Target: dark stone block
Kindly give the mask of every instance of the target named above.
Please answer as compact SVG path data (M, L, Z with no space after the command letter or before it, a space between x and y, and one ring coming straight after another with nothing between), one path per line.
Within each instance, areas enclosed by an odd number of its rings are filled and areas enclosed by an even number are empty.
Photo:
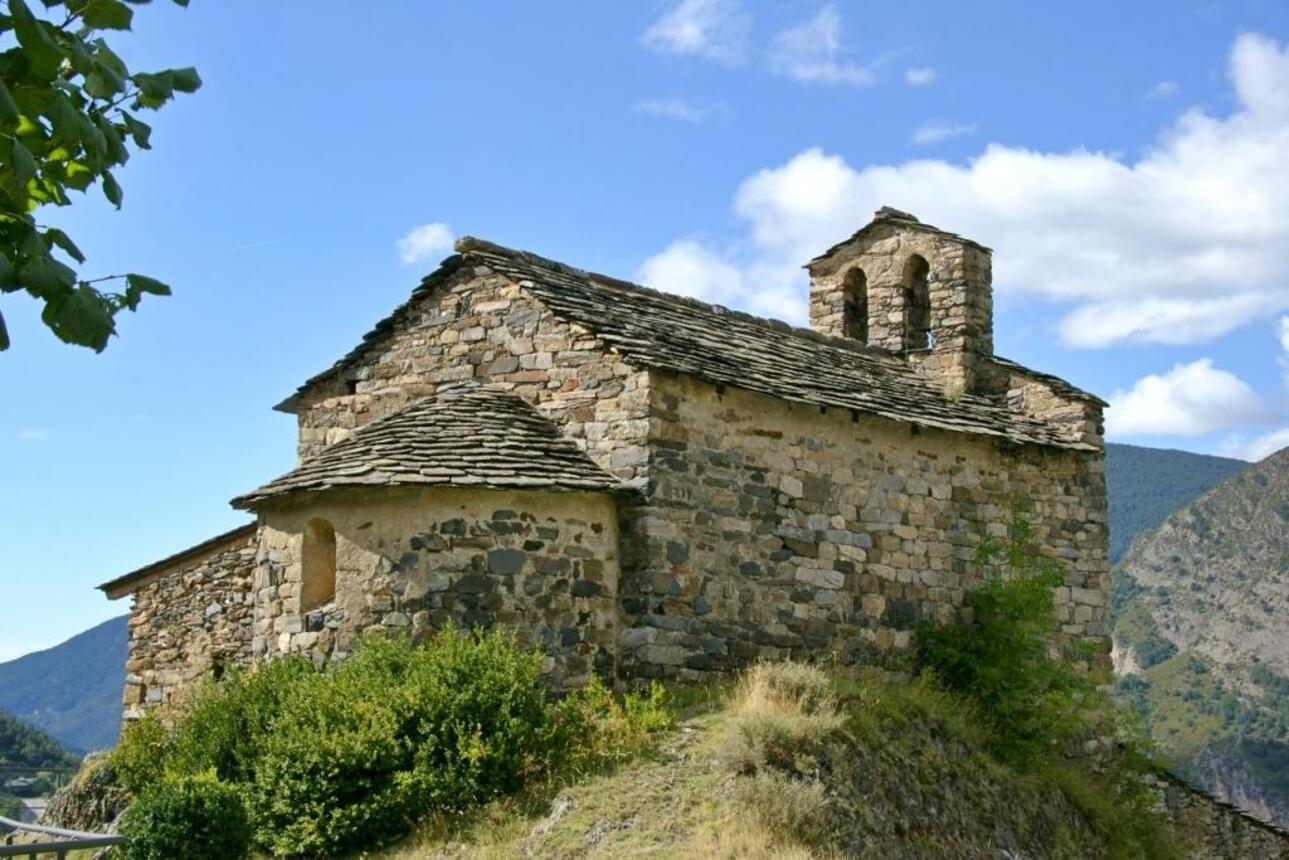
M570 591L572 596L577 597L593 597L597 596L603 591L599 584L592 581L582 579L573 582Z
M647 600L642 597L625 597L620 601L624 612L631 615L636 615L643 614L647 609Z
M524 542L523 549L528 552L533 552L538 551L544 548L545 544L543 541L530 539Z
M458 518L442 522L439 526L439 532L446 535L463 536L466 534L466 522L462 519Z
M514 575L519 573L528 557L524 551L516 549L499 549L488 552L488 568L491 573L501 575Z
M883 617L887 625L897 629L907 629L915 625L918 619L918 611L916 603L903 598L888 599Z
M419 561L419 555L415 552L406 552L400 558L396 565L397 570L406 572L412 570L416 567Z
M686 544L674 541L669 541L666 546L666 557L669 563L674 564L684 564L689 558L689 548Z
M544 578L541 576L528 576L524 582L524 589L525 593L531 596L541 593L544 587Z
M694 597L691 603L692 610L697 615L704 615L710 613L713 607L705 598L700 595Z
M576 628L566 627L561 629L560 634L560 644L566 647L570 647L577 644L581 639L580 631Z
M457 592L463 595L472 594L480 594L490 590L494 587L494 581L489 577L478 574L468 574L460 578L456 585Z
M759 577L762 572L760 567L756 562L750 561L746 561L739 565L738 570L741 575L752 578Z

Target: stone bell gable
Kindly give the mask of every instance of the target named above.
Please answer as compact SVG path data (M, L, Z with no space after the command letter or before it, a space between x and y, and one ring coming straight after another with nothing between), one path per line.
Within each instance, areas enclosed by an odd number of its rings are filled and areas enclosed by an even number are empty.
M1067 579L1057 596L1056 635L1108 648L1106 519L1101 400L1061 380L993 355L989 250L888 208L870 224L810 262L811 328L801 328L689 299L468 237L355 347L277 406L297 419L298 468L233 502L257 515L256 533L235 557L240 611L223 616L220 648L246 662L303 652L320 661L341 657L365 630L398 628L420 637L447 624L506 627L545 651L552 684L577 685L593 671L613 678L700 677L764 658L829 656L845 663L906 661L919 622L965 620L968 594L987 574L974 562L981 535L1002 533L1013 506L1023 503L1034 528L1035 550L1061 560ZM204 573L179 566L134 594L149 622L131 626L132 650L157 665L194 633ZM183 612L148 611L161 592ZM146 686L154 671L133 694L138 702L159 700ZM167 678L192 678L199 660Z
M916 362L942 378L949 390L974 391L979 362L993 355L991 250L973 241L923 223L910 214L883 207L866 227L809 262L811 327L817 331L892 352L916 354Z

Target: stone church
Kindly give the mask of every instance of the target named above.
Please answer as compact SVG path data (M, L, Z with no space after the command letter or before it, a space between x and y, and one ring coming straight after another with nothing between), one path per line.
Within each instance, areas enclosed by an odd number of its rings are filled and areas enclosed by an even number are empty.
M763 658L828 656L842 662L899 662L919 621L962 619L965 595L984 573L972 562L981 534L1004 534L1013 504L1026 506L1039 551L1062 561L1067 584L1058 591L1058 632L1107 648L1107 513L1103 470L1102 401L1059 379L993 355L990 249L891 209L881 209L867 226L810 261L810 330L663 293L469 237L358 345L275 407L298 417L298 467L232 501L254 521L100 586L112 600L132 594L125 708L134 717L224 668L290 653L341 657L366 630L394 628L418 637L448 624L507 627L543 650L551 683L576 686L595 672L614 678L697 677Z

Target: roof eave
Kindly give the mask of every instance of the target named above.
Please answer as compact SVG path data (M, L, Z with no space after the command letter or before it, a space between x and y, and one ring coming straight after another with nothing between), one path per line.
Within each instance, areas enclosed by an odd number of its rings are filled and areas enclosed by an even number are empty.
M109 600L116 600L129 594L148 583L165 576L177 566L207 557L225 546L243 538L249 538L257 529L257 521L251 521L140 568L96 586L98 590L103 591Z

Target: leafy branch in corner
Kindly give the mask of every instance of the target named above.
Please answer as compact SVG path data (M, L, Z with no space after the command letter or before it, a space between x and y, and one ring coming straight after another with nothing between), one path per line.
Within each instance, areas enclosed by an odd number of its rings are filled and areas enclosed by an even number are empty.
M136 310L144 294L169 295L168 285L137 273L84 279L70 263L85 264L85 256L65 231L38 223L34 215L42 206L70 206L70 193L98 185L108 200L119 210L124 194L112 171L130 158L130 146L148 150L151 127L139 118L140 111L159 109L178 93L194 93L202 83L193 67L132 73L102 37L102 32L130 30L134 6L149 0L41 0L46 12L62 22L36 16L25 0L0 0L0 46L9 45L0 55L0 293L27 292L43 304L42 320L62 341L102 351L115 331L115 316L121 309ZM0 315L0 351L11 345L4 318ZM109 282L124 287L116 292L95 286ZM185 8L189 0L172 0Z

